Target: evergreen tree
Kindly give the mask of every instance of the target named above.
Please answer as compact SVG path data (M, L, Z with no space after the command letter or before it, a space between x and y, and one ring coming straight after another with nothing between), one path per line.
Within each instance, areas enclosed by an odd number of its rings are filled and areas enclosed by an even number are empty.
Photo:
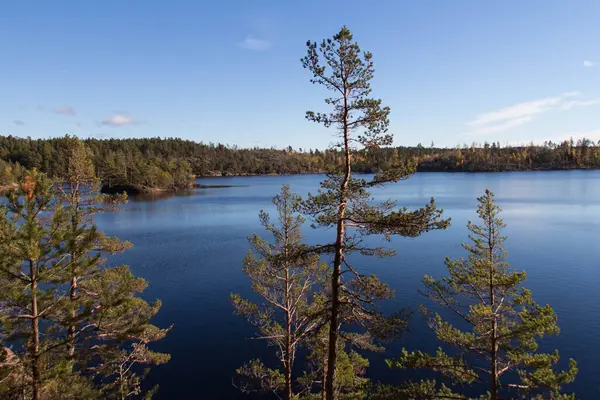
M51 187L51 182L43 175L34 170L26 175L18 190L10 192L7 204L2 206L0 217L0 300L3 304L1 318L3 344L20 343L14 350L10 350L14 362L11 382L6 382L10 387L2 387L7 396L19 393L23 396L38 400L43 397L46 386L61 371L63 364L56 354L57 347L61 342L53 322L60 318L62 306L56 283L64 281L64 272L60 265L64 255L62 244L63 230L67 215L63 207L56 203Z
M341 162L335 165L318 194L310 197L306 203L305 212L314 218L316 226L336 227L335 242L318 248L323 252L334 253L330 286L328 360L326 380L326 398L330 400L336 398L335 381L339 334L343 313L375 332L385 325L389 328L393 323L383 323L383 319L369 307L382 291L386 294L390 290L373 276L365 278L351 266L347 257L352 251L370 255L392 255L390 251L364 247L360 239L361 235L382 234L389 239L391 235L415 236L432 229L445 228L449 222L440 219L441 211L436 208L433 200L425 207L415 212L396 208L396 203L389 201L377 204L372 201L368 188L407 178L416 169L412 163L405 163L377 173L371 181L351 177L354 152L359 147L370 152L392 144L392 136L388 132L389 108L381 106L381 100L369 98L374 70L371 52L362 52L347 28L343 27L332 39L323 40L320 45L307 41L307 54L302 60L302 65L314 75L310 82L322 85L334 94L324 101L334 109L328 113L307 112L306 119L337 129L340 139L336 146L340 150ZM344 269L354 275L354 279L343 283L342 274Z
M77 300L78 292L78 285L81 279L89 279L99 272L102 263L101 252L119 252L131 247L131 243L108 237L99 232L94 224L94 215L100 212L116 212L118 205L126 202L126 195L104 195L99 193L100 181L95 174L92 162L85 145L81 140L67 136L65 139L69 153L68 165L65 176L60 177L63 183L58 186L60 199L64 201L68 217L64 240L65 244L65 251L68 255L68 261L66 265L70 275L70 288L69 292L70 306L70 321L68 329L68 356L73 357L75 350L76 335L82 333L77 331L78 325L86 325L85 318L88 311L81 307L81 302Z
M43 399L124 398L139 394L141 377L135 364L155 365L168 361L169 355L151 352L146 345L165 336L168 330L158 328L148 323L160 307L160 302L148 303L138 297L147 284L143 279L135 278L125 266L114 268L102 267L101 251L122 249L123 245L118 239L106 237L91 223L95 208L94 191L84 189L84 174L70 182L60 196L48 179L34 170L26 174L17 191L11 191L0 215L0 288L2 343L4 347L4 363L11 369L1 379L0 391L5 397ZM68 171L84 171L85 168L74 167ZM74 141L75 148L82 149L80 142Z
M271 244L256 234L249 239L252 249L245 258L243 272L250 277L253 291L264 299L264 303L259 305L244 299L239 294L232 294L231 298L236 313L243 316L259 330L259 338L266 340L275 347L283 370L266 368L260 360L253 360L236 371L241 379L238 385L242 391L247 392L259 390L283 394L286 400L296 398L293 370L298 348L306 344L308 340L323 324L323 296L314 292L314 286L324 282L326 268L319 260L318 256L306 252L307 246L302 243L301 229L304 219L298 214L301 198L290 193L289 186L285 185L279 195L272 198L277 210L278 224L271 221L268 213L261 211L260 216L261 225L275 238Z
M438 280L425 275L424 282L426 289L423 293L440 306L448 310L470 329L465 332L445 320L438 314L423 310L429 318L429 325L435 331L439 341L452 347L450 354L440 348L434 355L404 350L399 358L390 362L391 366L401 368L428 368L440 372L457 384L478 384L487 386L488 394L482 397L494 400L502 398L574 398L574 396L560 394L561 385L572 382L577 372L576 363L571 359L567 370L562 371L556 370L555 366L559 361L559 352L545 353L539 351L537 340L545 336L558 334L557 316L549 305L541 306L535 303L529 290L521 286L527 274L511 270L506 260L506 253L503 247L504 237L501 232L505 225L499 215L501 209L495 204L492 192L488 190L478 200L478 215L482 224L467 223L472 244L462 244L468 255L467 259L445 260L449 276ZM438 398L466 398L463 394L453 394L449 387L436 385L436 381L423 381L411 384L401 390L411 398L433 399Z

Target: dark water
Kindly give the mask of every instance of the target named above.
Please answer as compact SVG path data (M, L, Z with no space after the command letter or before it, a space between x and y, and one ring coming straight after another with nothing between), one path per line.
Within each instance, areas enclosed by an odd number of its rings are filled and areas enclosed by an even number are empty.
M240 270L242 257L248 248L246 237L260 229L257 214L261 208L271 209L270 199L288 182L293 191L303 194L317 189L322 176L203 178L202 184L240 185L232 188L198 189L187 194L158 199L133 199L119 213L98 217L98 224L108 233L133 242L134 249L111 259L111 263L128 263L134 272L151 282L145 294L148 299L161 298L164 306L154 322L161 326L175 325L172 331L155 349L173 354L171 362L152 371L149 381L160 384L159 399L222 399L243 398L231 384L236 368L249 359L262 356L274 360L273 351L260 342L246 339L254 333L242 318L234 316L228 298L230 292L249 294L248 281ZM393 198L410 208L424 205L431 196L452 220L452 227L445 231L433 232L414 239L396 239L390 244L398 250L398 256L392 259L356 259L364 272L373 272L397 290L397 298L381 306L386 311L429 303L417 293L422 275L429 274L438 277L444 273L443 258L464 255L459 243L466 240L466 221L475 217L476 198L488 187L494 191L507 226L509 260L514 268L527 270L526 286L532 290L537 302L552 304L559 317L562 335L543 341L543 348L559 348L563 364L571 357L578 361L580 372L576 382L568 388L584 399L600 398L600 348L597 344L600 325L600 171L567 171L563 172L528 172L485 174L452 174L436 173L418 174L411 179L374 192L378 199ZM420 317L416 316L411 323L411 332L388 348L388 357L404 346L412 349L430 349L434 344L433 337ZM386 370L383 355L371 356L370 377L390 382L399 381L408 376L406 372ZM311 241L333 235L334 231L316 232L306 228Z

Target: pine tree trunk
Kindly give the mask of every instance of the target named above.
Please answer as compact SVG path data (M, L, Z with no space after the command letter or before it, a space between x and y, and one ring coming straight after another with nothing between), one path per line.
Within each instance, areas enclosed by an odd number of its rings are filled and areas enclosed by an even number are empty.
M286 365L284 369L285 375L285 386L286 384L285 393L285 400L290 400L293 398L292 385L292 374L291 365L287 362Z
M74 322L76 315L76 310L74 306L74 303L76 299L78 278L75 274L75 270L73 270L73 275L71 280L70 295L71 306L73 306L71 313L72 320L69 326L67 339L68 339L67 349L68 355L71 359L75 353L75 343L74 345L76 327ZM71 226L73 235L75 235L79 224L79 208L81 199L79 189L80 185L79 178L76 178L74 185L74 189L72 189L72 198L71 198L73 210L74 212L71 219ZM77 256L73 252L71 261L74 269Z
M498 381L499 379L497 365L498 361L497 359L498 349L496 337L497 326L497 322L495 316L492 322L491 343L492 350L491 359L491 395L490 400L497 400L499 392ZM493 310L494 299L493 290L493 286L490 286L491 290L492 306Z
M75 325L74 321L76 316L76 311L74 307L71 312L72 321L68 329L68 356L73 358L75 351L74 337L75 335ZM70 300L72 304L75 302L77 290L77 277L73 276L71 280L70 296Z
M291 400L293 395L292 388L292 374L293 360L294 358L292 354L292 318L291 311L292 305L290 281L289 249L290 245L288 236L289 228L289 217L287 208L286 206L284 222L284 246L285 268L285 278L286 290L285 294L286 312L286 344L284 365L285 379L285 400Z
M328 363L326 385L326 400L334 400L338 397L335 391L335 382L337 358L337 341L339 333L339 317L340 301L339 294L341 283L341 269L343 258L343 251L345 231L346 224L344 219L347 206L347 200L346 195L351 173L348 120L348 101L346 93L344 96L344 113L343 120L345 157L344 176L340 189L339 208L334 263L331 284L331 315L328 348Z
M332 291L331 295L332 299L328 347L328 362L326 382L326 400L335 400L336 395L334 388L334 384L336 372L337 350L337 342L339 331L339 308L340 304L339 293L339 289L341 285L341 262L343 255L342 246L345 226L341 219L338 223L338 241L336 241L336 252L334 262L334 269L332 275Z
M498 400L498 380L497 357L498 353L497 336L497 320L494 314L491 325L491 386L490 390L491 394L490 400ZM489 287L490 305L492 313L495 313L495 293L494 274L496 266L494 260L494 247L495 243L494 230L492 226L490 226L488 235L489 263L490 270L489 283ZM495 219L493 213L489 211L491 205L487 203L488 211L488 217L491 225Z
M41 374L39 362L39 322L38 315L37 292L37 277L33 260L29 260L30 274L32 281L31 283L32 319L32 382L33 400L40 400L40 392Z
M292 341L291 339L292 331L290 310L291 304L289 296L290 291L289 282L289 269L286 268L286 308L287 306L286 314L286 346L284 360L285 386L285 400L291 400L293 395L292 388L292 368L293 362L292 351Z

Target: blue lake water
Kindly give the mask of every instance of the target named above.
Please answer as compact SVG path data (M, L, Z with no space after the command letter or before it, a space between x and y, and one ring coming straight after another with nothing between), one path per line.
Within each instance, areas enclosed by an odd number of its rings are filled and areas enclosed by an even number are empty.
M174 324L173 331L154 348L171 353L172 359L168 364L154 369L147 379L160 385L158 399L226 399L245 398L231 385L235 369L251 358L261 357L276 362L273 350L260 341L248 340L254 332L242 317L233 316L228 296L232 292L250 295L248 280L241 271L242 258L248 249L247 236L261 231L258 216L260 209L272 210L271 199L284 184L290 184L292 190L302 195L316 191L323 175L209 178L200 180L201 184L236 185L229 188L197 189L187 193L159 199L134 198L117 213L100 215L96 221L106 233L133 242L133 249L110 259L111 264L129 264L135 274L149 280L149 286L144 295L148 300L160 298L164 304L154 323L164 327ZM505 245L512 268L527 271L526 287L532 289L536 302L552 305L558 314L561 334L543 341L543 348L559 348L564 365L571 356L578 361L580 371L575 383L568 388L584 399L600 398L600 349L597 345L600 326L600 171L559 171L553 172L479 173L420 173L408 180L374 191L376 199L394 198L400 205L412 208L424 206L431 196L452 220L451 228L411 239L399 238L389 243L399 253L392 259L361 258L353 261L362 271L375 273L397 291L396 299L381 305L382 310L389 311L409 306L415 309L421 304L430 305L417 291L424 273L438 277L444 274L444 258L462 256L461 242L467 240L466 222L475 218L476 199L489 187L496 195L497 204L502 207L508 238ZM431 349L436 343L421 316L415 315L410 325L411 331L389 347L386 355L370 355L369 377L393 383L418 375L386 368L383 360L403 347L411 349ZM321 241L334 235L333 230L314 232L307 225L306 234L309 241ZM373 242L384 242L374 237Z

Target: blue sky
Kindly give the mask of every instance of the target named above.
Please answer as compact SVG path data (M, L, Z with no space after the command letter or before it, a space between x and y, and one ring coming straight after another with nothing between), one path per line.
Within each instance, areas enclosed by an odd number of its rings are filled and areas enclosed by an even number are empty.
M363 49L373 52L376 70L373 92L392 108L390 129L397 145L431 144L450 146L462 143L497 141L504 143L539 142L586 135L600 141L600 1L516 0L494 1L463 0L379 1L185 1L181 0L27 1L0 1L0 134L37 137L61 136L68 133L84 137L181 137L190 140L251 146L323 148L332 143L332 132L304 120L305 110L326 110L324 90L309 83L309 74L300 64L307 39L318 40L333 35L346 23Z

